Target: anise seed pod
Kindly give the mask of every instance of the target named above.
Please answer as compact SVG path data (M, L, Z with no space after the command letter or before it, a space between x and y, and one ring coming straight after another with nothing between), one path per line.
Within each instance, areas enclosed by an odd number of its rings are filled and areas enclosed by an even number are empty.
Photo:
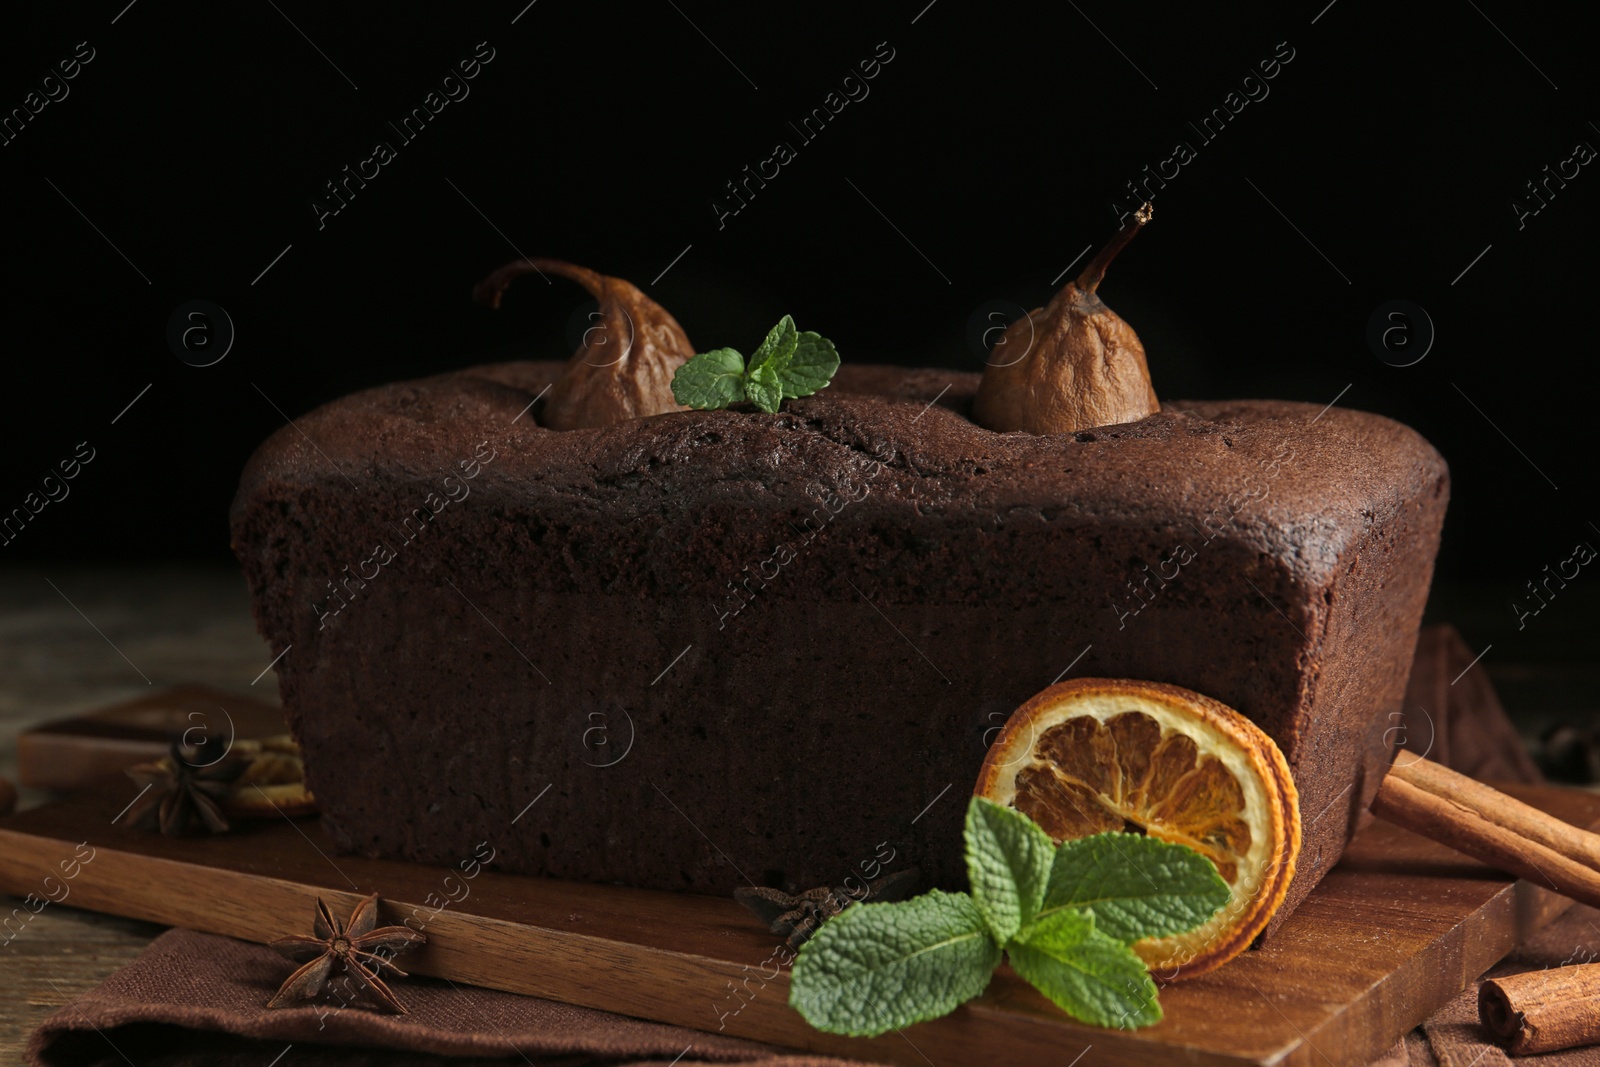
M586 330L579 346L552 387L538 422L549 429L564 430L605 427L638 417L687 410L674 399L670 386L676 369L696 353L674 317L629 282L559 260L532 258L507 263L474 287L475 301L498 309L503 292L515 277L531 272L558 274L583 286L599 303L600 324Z
M228 832L231 828L221 805L246 767L246 762L231 750L211 760L205 757L216 741L191 744L176 738L171 744L168 757L128 767L125 772L142 790L121 816L124 824L170 836L183 836L199 831L214 833Z
M393 963L393 956L409 946L424 944L427 936L404 926L376 927L378 893L371 894L355 906L348 919L341 923L321 898L317 898L312 936L288 935L274 939L268 946L304 965L288 977L266 1006L271 1009L293 1001L315 999L328 989L335 974L347 974L396 1014L410 1014L380 976L386 968L402 978L408 974Z
M1075 281L1068 282L1048 304L1011 324L994 347L974 404L975 421L996 433L1018 430L1036 434L1067 433L1140 420L1160 410L1150 379L1144 349L1133 329L1098 298L1096 291L1110 262L1153 216L1153 208L1146 202L1133 218L1094 258ZM1021 357L1001 356L1021 350Z

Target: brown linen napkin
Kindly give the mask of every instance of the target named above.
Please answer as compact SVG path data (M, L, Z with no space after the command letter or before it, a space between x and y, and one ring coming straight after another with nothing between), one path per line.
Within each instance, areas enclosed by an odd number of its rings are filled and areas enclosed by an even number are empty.
M1417 1028L1407 1034L1391 1048L1388 1052L1371 1062L1367 1067L1440 1067L1421 1028Z
M787 1054L773 1046L512 994L420 977L397 980L396 988L411 1014L398 1016L339 1006L337 1001L268 1010L263 1006L294 966L270 949L227 938L174 929L159 936L144 953L101 985L63 1006L30 1037L28 1060L37 1067L185 1067L202 1063L265 1067L309 1067L326 1064L394 1064L412 1067L537 1064L541 1067L674 1061L681 1067L711 1063L738 1064L742 1067L850 1067L845 1061Z

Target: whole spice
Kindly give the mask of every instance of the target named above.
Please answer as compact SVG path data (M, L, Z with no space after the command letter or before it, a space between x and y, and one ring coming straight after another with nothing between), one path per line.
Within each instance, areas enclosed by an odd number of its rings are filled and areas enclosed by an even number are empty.
M531 257L506 264L479 283L473 291L476 302L498 309L503 292L514 279L528 272L549 273L565 277L583 286L599 302L599 323L586 330L578 347L551 390L538 422L551 429L566 430L611 426L630 419L686 409L675 401L670 384L678 367L696 354L676 319L629 282L558 260Z
M1600 835L1581 829L1444 766L1403 751L1398 754L1381 783L1370 808L1376 816L1441 843L1500 870L1513 873L1586 904L1600 907Z
M846 888L817 887L796 895L765 887L742 887L735 890L735 899L764 923L768 923L771 933L785 937L790 948L797 948L812 936L824 922L840 913L851 904L860 901L887 902L904 900L915 887L921 875L915 868L890 874L869 882L859 897Z
M1600 964L1583 964L1540 970L1483 981L1478 998L1480 1021L1516 1055L1541 1053L1600 1043Z
M1010 325L994 346L975 401L974 416L979 425L998 432L1021 430L1032 434L1068 433L1143 419L1160 408L1150 380L1144 350L1133 329L1100 301L1096 291L1111 261L1153 216L1153 208L1146 202L1130 222L1095 257L1076 280L1063 287L1045 308L1034 310Z
M268 1003L268 1009L293 1000L311 1000L323 992L335 974L346 973L370 990L380 1002L396 1013L409 1013L379 976L385 966L401 977L407 976L389 957L411 946L426 942L426 936L405 926L376 927L378 893L373 893L356 905L346 923L339 923L322 899L317 897L313 936L287 935L268 944L293 960L310 960L293 973Z
M143 788L121 819L126 825L171 836L185 836L198 831L221 833L232 830L231 817L270 817L307 815L317 810L315 799L304 784L304 768L297 745L287 735L259 740L238 740L220 754L226 743L214 737L196 745L174 740L168 757L127 768L125 773Z
M185 836L198 831L221 833L231 829L221 805L249 764L237 752L227 751L216 755L217 743L188 744L175 739L168 756L158 761L132 766L124 772L143 789L122 815L124 824L170 836Z

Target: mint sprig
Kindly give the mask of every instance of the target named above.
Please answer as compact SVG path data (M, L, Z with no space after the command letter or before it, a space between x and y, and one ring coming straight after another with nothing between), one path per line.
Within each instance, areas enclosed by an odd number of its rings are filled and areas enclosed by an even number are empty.
M972 894L935 891L905 902L854 905L822 927L802 948L792 970L790 1002L815 1028L856 1036L871 1036L943 1015L985 990L1003 952L1016 972L1069 1015L1095 1025L1133 1028L1152 1024L1162 1017L1155 986L1142 960L1128 946L1135 941L1183 932L1207 921L1231 894L1210 860L1189 848L1138 835L1105 833L1057 845L1026 815L975 796L968 807L964 837Z
M768 414L777 412L783 399L808 396L826 387L841 363L832 343L815 332L798 332L791 316L785 315L764 339L747 364L742 354L732 347L697 354L677 369L671 385L677 403L699 410L718 409L746 399Z

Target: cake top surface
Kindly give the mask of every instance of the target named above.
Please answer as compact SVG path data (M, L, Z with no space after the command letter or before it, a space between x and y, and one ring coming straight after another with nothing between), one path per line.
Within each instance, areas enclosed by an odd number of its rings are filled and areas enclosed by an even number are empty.
M511 492L579 497L597 510L644 507L641 488L682 499L739 502L780 512L871 482L870 520L914 515L923 526L987 515L996 525L1017 514L1083 527L1099 524L1133 524L1182 533L1224 522L1243 540L1290 562L1308 578L1327 571L1345 551L1414 497L1446 491L1445 461L1416 431L1381 416L1340 408L1281 401L1170 401L1148 419L1081 433L1038 436L987 431L968 417L981 378L978 373L846 364L827 389L768 416L752 410L689 411L644 418L601 429L554 431L539 426L537 397L560 375L563 362L506 362L370 389L331 402L279 430L257 451L245 471L234 511L271 485L322 483L399 489L422 478L437 482L485 441L496 455L487 480Z

